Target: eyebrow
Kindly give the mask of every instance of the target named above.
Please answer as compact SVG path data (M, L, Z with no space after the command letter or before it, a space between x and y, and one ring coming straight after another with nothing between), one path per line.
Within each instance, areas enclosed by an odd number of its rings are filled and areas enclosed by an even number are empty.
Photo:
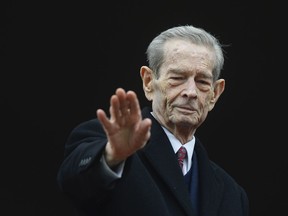
M203 71L198 70L197 72L196 70L197 75L203 78L213 79L213 74L207 73ZM190 72L188 70L184 70L176 68L174 69L168 70L167 74L168 72L168 74L171 73L179 74L180 73L184 73L186 74Z

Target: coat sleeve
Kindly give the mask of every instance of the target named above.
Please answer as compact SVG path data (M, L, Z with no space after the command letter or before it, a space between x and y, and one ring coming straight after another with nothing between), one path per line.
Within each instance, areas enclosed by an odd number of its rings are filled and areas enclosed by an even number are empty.
M79 204L86 203L91 199L95 202L101 202L113 187L117 179L117 175L111 175L101 161L102 154L106 144L107 140L105 133L101 125L97 119L95 119L82 123L73 129L69 135L64 149L64 158L62 163L59 168L57 176L57 182L61 190L67 195Z

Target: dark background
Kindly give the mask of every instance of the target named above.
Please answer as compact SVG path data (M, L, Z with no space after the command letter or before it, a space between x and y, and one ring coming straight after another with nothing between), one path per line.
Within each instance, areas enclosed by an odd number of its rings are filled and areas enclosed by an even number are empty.
M5 1L0 4L1 10L1 120L1 215L75 216L74 208L58 189L56 181L57 170L63 158L63 151L65 140L71 129L81 122L95 117L96 108L108 109L110 97L118 86L137 91L142 106L148 105L143 93L139 73L140 66L146 64L145 49L154 36L172 26L191 24L201 27L214 34L225 45L226 59L223 74L227 84L224 94L202 127L198 129L197 134L207 148L210 157L230 173L246 190L250 199L251 215L287 215L287 173L286 136L287 52L285 48L288 39L284 35L287 26L285 8L276 1L191 1L186 0L152 1L125 1L103 2L87 1Z

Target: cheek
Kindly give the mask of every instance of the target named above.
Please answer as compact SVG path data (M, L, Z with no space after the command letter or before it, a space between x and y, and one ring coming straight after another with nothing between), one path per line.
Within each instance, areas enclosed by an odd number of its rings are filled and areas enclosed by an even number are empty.
M154 89L155 89L155 91L156 97L162 101L164 100L164 98L168 99L168 95L170 90L168 86L166 84L162 83L158 83L158 85L156 85Z
M167 89L162 92L163 96L164 98L165 96L165 100L167 104L172 104L174 100L175 101L178 98L179 94L179 92L174 88L169 88L171 89Z
M212 102L211 104L212 95L209 95L209 96L205 98L205 102L203 106L205 107L203 107L205 111L206 112L210 112L208 111L212 110L213 106L211 108Z
M207 112L209 110L210 104L210 96L207 96L207 94L198 94L198 101L199 105L203 111L201 112Z
M154 87L155 92L154 90L155 98L153 98L159 102L159 103L164 104L164 106L171 104L179 94L180 90L174 87L173 87L166 82L158 82Z
M207 91L209 92L205 92L201 94L201 96L203 100L204 102L205 100L205 104L209 104L212 98L213 98L213 94L215 94L211 91Z

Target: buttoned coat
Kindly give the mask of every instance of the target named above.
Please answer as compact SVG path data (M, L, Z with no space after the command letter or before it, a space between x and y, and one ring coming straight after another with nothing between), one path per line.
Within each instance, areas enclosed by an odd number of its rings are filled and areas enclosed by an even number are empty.
M148 142L144 148L138 151L126 160L123 172L122 177L118 179L112 178L108 175L100 161L107 139L104 131L99 121L95 119L82 123L73 129L70 134L65 145L65 151L63 163L60 166L57 179L61 190L70 198L80 215L91 216L184 216L194 216L189 193L174 152L169 140L161 126L153 117L150 113L151 109L147 107L142 110L142 117L152 119L151 136ZM247 194L239 184L223 169L209 159L206 151L197 136L194 150L197 154L198 164L199 188L199 204L200 216L249 216L249 207Z

